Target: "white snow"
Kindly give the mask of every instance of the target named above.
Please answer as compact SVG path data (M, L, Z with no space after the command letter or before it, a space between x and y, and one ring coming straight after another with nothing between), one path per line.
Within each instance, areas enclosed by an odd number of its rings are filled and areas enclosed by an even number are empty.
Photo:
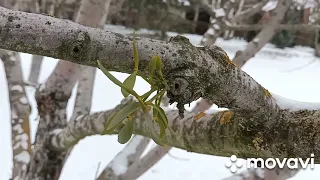
M27 104L28 103L28 99L25 97L21 97L19 100L21 104Z
M49 133L52 134L56 135L62 132L62 129L55 129Z
M272 0L268 2L262 9L262 10L268 12L266 11L270 11L276 8L278 1L272 1Z
M311 8L316 7L317 3L315 0L294 0L294 1L296 5L295 7L299 10L300 10L302 6L304 9L309 8ZM268 12L266 11L271 11L275 9L277 5L278 1L279 0L269 0L269 1L262 9L262 10Z
M255 38L254 37L253 42L258 43L259 42L259 38Z
M26 163L29 163L30 159L30 156L28 152L26 151L22 151L22 152L18 154L15 156L15 160Z
M18 118L17 114L16 114L15 110L11 110L11 118L14 119Z
M19 134L22 133L23 133L23 128L22 130L21 124L17 124L12 128L15 132L16 130Z
M213 10L215 13L216 17L222 17L226 15L226 14L223 8L219 8L217 9L213 9Z
M25 134L17 135L16 138L17 142L16 143L13 148L13 149L17 149L17 148L21 147L26 150L28 149L28 138L27 134L23 133Z
M10 61L16 61L16 58L14 56L10 56Z
M220 28L221 27L217 24L214 24L213 27L215 30L219 30Z
M320 59L313 56L313 49L306 47L297 47L293 48L277 49L272 45L268 44L245 65L242 69L246 72L275 96L277 95L297 101L310 102L320 102L320 85L319 81L320 73ZM170 156L166 156L146 173L139 178L139 180L160 180L167 179L178 180L183 179L187 180L212 179L212 174L214 174L214 179L220 179L225 178L231 175L230 170L225 167L225 163L230 157L211 156L188 152L174 148L169 152L173 155L183 159L187 158L189 161L179 160ZM125 146L117 142L117 136L104 136L96 135L81 140L74 148L62 172L60 180L66 180L73 179L82 180L93 179L97 168L97 164L101 163L99 174L103 169L121 149ZM7 86L2 62L0 60L0 112L1 116L0 127L0 180L8 180L11 173L12 162L10 118L10 109L8 97ZM96 75L96 79L93 92L92 108L92 112L96 112L112 108L122 100L122 95L119 88L106 78L102 72L98 70ZM228 54L232 58L237 50L243 50L247 44L245 41L237 39L226 41L218 38L216 45L221 46ZM30 116L31 132L31 141L34 141L35 134L38 121L34 121L37 116L36 103L33 96L35 92L32 87L25 87L28 94L28 99L33 109ZM292 180L318 180L320 175L320 166L316 165L314 170L307 169L298 173ZM57 59L45 58L42 67L44 68L40 73L39 82L45 82L57 63ZM23 75L26 81L30 72L31 55L27 54L21 54L22 61ZM137 78L135 89L139 94L144 93L150 86L140 78ZM124 33L132 32L132 29L126 29L122 26L107 26L108 30ZM75 98L76 91L74 90L70 101L67 108L68 114L68 119L71 116ZM190 43L197 44L201 41L202 36L186 34L182 34L191 39ZM112 72L113 75L122 81L129 76L126 74ZM192 102L191 107L185 106L186 110L190 110L197 104ZM212 106L210 111L218 110L216 106ZM168 32L171 37L177 33ZM151 149L154 143L151 143L147 149ZM238 172L242 171L246 167L242 167Z
M11 91L15 91L22 92L23 90L22 86L20 85L15 85L11 87Z
M209 28L206 33L206 34L210 35L214 35L215 30L213 28Z

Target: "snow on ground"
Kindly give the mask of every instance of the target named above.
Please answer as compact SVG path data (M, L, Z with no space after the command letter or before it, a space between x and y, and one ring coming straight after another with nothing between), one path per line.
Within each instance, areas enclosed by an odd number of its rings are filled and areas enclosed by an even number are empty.
M254 79L265 87L271 92L293 100L311 102L320 102L320 95L319 97L320 85L319 81L320 73L320 59L313 56L313 49L305 47L288 48L283 50L279 49L275 49L273 45L268 44L253 58L242 69L250 74ZM152 179L157 180L169 179L176 180L220 179L231 175L230 170L225 167L225 164L230 158L204 155L193 153L189 153L183 150L173 149L169 153L179 159L167 155L156 165L139 179L144 180ZM77 179L82 180L94 179L96 169L100 161L100 171L119 151L124 145L118 144L116 136L92 136L80 141L75 147L62 172L61 180ZM3 64L0 62L0 113L1 117L0 124L0 180L8 180L10 176L12 163L11 164L12 155L10 141L10 128L8 96ZM119 88L113 84L105 77L101 71L98 71L94 88L92 112L95 112L112 108L121 101L122 97ZM216 44L223 48L229 55L232 58L237 50L245 48L246 42L236 39L225 41L219 38ZM44 82L49 75L58 61L51 58L46 58L42 67L40 78L40 82ZM303 179L316 180L320 175L320 166L316 165L315 170L303 170L295 177L291 179L295 180ZM22 59L23 74L25 79L30 74L31 55L27 54L21 54ZM143 93L148 87L144 80L138 79L135 88L139 93ZM31 115L31 132L34 137L37 124L36 117L37 112L33 111ZM128 33L133 31L117 26L107 26L107 30L116 31L120 33ZM194 44L198 44L202 37L197 35L184 34ZM34 89L27 88L29 101L35 106L35 101L33 97ZM126 74L114 73L119 80L124 80L127 76ZM72 111L73 101L68 104L68 117L70 118ZM76 97L73 91L72 100ZM169 33L170 37L177 34ZM145 33L151 31L141 30ZM149 149L155 145L150 144Z

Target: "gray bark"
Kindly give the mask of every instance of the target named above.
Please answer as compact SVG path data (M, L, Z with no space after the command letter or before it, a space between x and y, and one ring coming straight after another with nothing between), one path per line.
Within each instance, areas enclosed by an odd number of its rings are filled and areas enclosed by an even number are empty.
M260 97L265 97L265 89L233 64L222 49L216 46L206 47L195 47L185 38L181 36L177 36L166 42L144 38L137 38L137 45L139 49L141 66L139 72L147 74L148 70L147 65L153 55L159 55L162 59L164 64L163 71L165 77L169 82L171 88L168 92L168 97L173 101L178 101L182 104L186 104L201 97L214 101L220 107L238 108L260 112L269 112L275 105L275 101L271 98L266 101L262 101ZM108 70L127 73L131 73L133 69L132 50L132 41L131 37L125 36L119 34L97 29L87 27L68 21L40 15L19 12L15 12L1 8L0 17L1 27L5 33L0 34L1 39L8 37L10 38L1 42L0 47L12 50L38 54L51 57L58 58L85 65L92 66L97 66L96 60L99 59ZM27 27L17 31L15 26L21 21L25 22L26 26L37 27L31 31ZM4 21L9 17L13 17L14 21ZM249 87L241 81L250 82L250 87ZM3 22L9 22L10 25L4 27ZM43 34L41 29L45 28ZM22 36L27 33L29 36ZM42 42L38 40L42 38ZM19 43L19 46L14 44Z
M58 64L53 74L49 78L45 84L45 90L40 89L36 94L37 105L40 118L36 136L36 140L34 144L33 154L32 154L30 163L29 163L25 174L22 179L27 180L35 180L58 179L62 170L65 151L59 152L52 151L48 146L48 143L51 131L53 131L57 128L61 128L66 127L67 123L66 118L66 109L69 97L70 97L72 89L77 78L75 66L71 62L61 61Z
M193 113L185 113L185 118L181 119L177 111L168 111L169 124L176 134L167 131L164 140L168 145L192 152L227 157L233 154L240 158L263 157L261 158L276 157L280 158L289 157L293 157L310 158L310 154L314 152L314 157L315 163L320 163L319 150L320 132L317 121L320 117L319 110L310 111L306 110L295 111L281 110L279 111L274 107L275 114L265 114L251 113L245 110L240 109L224 111L213 114L207 114L203 116L197 116ZM75 144L81 139L86 136L97 134L102 134L105 124L113 113L117 111L127 103L133 102L129 98L114 109L80 117L75 123L69 124L67 128L63 129L53 136L50 142L52 147L58 150L62 150L71 145ZM150 116L138 112L134 118L135 126L134 132L140 135L149 136L146 126L146 122ZM121 126L113 133L118 133L122 126ZM261 97L266 101L267 97Z
M44 57L43 56L33 55L32 57L32 61L30 73L28 81L34 84L38 84L38 80L41 69L42 62Z
M50 132L58 128L62 128L67 125L66 116L66 108L68 100L71 94L72 89L81 72L80 66L66 61L60 61L57 66L54 72L50 77L46 84L46 90L38 93L37 97L37 101L40 119L36 137L35 151L29 164L26 174L25 179L58 179L66 158L70 152L68 151L58 152L50 149L47 145L48 139L50 136ZM104 14L105 8L109 7L104 4L111 2L107 0L102 0L98 3L87 0L83 0L82 6L88 6L81 8L76 20L77 22L97 27L101 24L102 19L107 17ZM87 5L91 5L96 6L94 13L90 14L90 16L95 16L93 21L89 21L85 18L86 14L84 10L93 10ZM94 76L94 71L90 70L85 74L93 78ZM93 84L93 80L89 82Z
M30 161L31 151L29 117L31 110L26 93L24 88L24 84L20 64L20 58L19 54L15 52L11 52L4 50L0 50L0 57L4 63L5 71L8 84L9 96L11 112L11 137L13 156L13 161L12 178L20 178L21 171L26 169L27 165Z

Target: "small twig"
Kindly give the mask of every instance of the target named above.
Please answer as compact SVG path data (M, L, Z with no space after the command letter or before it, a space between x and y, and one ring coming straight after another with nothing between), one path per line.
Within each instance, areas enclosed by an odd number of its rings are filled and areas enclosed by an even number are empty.
M191 159L184 158L180 158L173 155L169 152L167 154L171 157L178 160L184 161L188 161Z
M97 170L96 168L95 178L93 179L97 180L98 179L98 175L101 163L100 161L98 164Z
M29 81L24 81L24 84L27 86L34 87L32 88L39 89L40 85L41 84L35 83L33 83Z

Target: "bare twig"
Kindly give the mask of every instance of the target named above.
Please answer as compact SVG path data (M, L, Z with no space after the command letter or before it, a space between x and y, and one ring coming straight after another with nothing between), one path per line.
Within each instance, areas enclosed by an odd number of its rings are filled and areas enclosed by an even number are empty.
M43 60L44 57L43 56L33 55L32 57L32 61L30 73L28 81L35 84L38 84L38 80L40 72L41 68L40 70Z
M100 161L98 164L97 170L96 168L95 178L93 179L98 180L98 175L101 163Z

